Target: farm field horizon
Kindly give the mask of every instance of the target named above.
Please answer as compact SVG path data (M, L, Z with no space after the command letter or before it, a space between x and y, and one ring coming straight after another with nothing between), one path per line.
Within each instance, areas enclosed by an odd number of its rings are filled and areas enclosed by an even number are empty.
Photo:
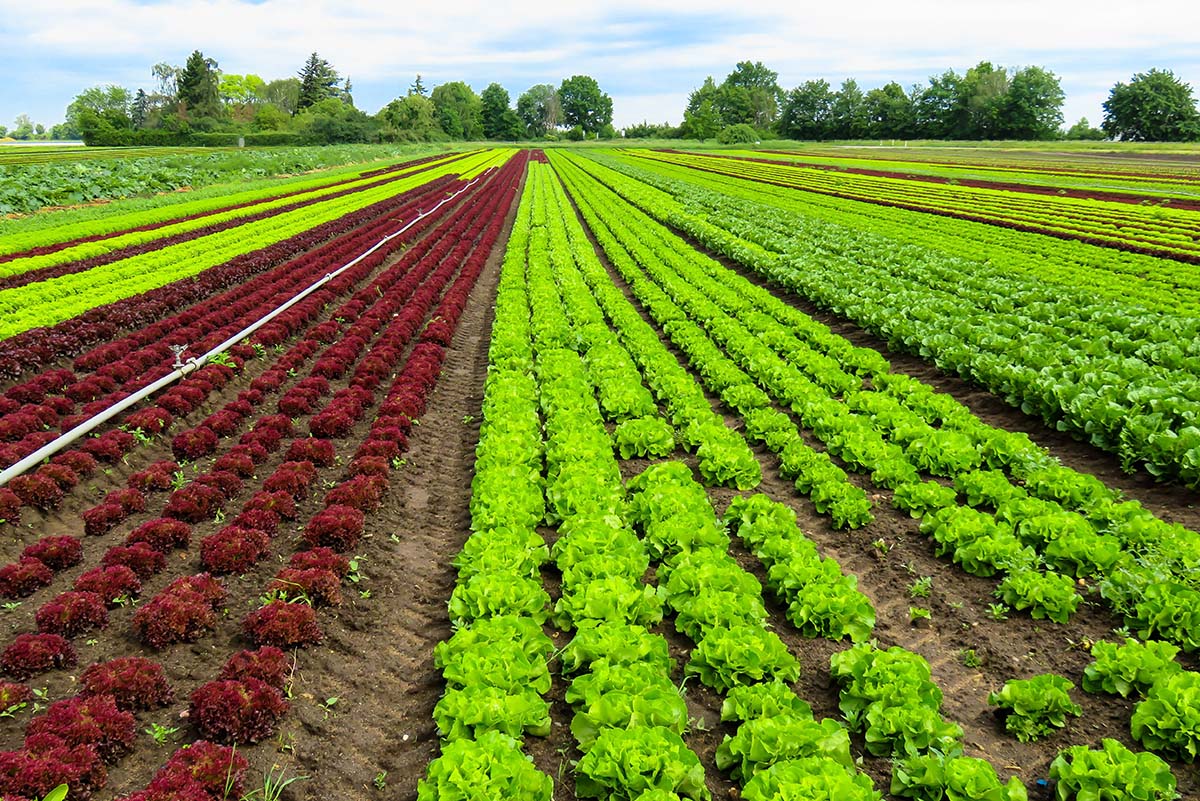
M1200 148L1183 146L763 142L716 148L675 141L561 146L359 146L205 151L198 148L0 148L0 164L41 200L0 192L0 620L0 797L36 801L64 782L70 799L629 799L1086 799L1097 786L1116 799L1200 799ZM127 408L32 465L28 457L121 402ZM94 157L109 182L64 188L75 163Z

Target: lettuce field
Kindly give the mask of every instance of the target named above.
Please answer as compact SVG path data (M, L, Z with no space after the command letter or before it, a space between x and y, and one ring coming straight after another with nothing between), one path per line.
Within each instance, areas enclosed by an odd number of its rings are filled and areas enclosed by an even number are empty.
M63 783L70 798L163 801L345 799L464 800L1151 801L1200 797L1200 368L1200 159L1183 154L814 147L804 150L482 149L0 219L0 799L36 801Z

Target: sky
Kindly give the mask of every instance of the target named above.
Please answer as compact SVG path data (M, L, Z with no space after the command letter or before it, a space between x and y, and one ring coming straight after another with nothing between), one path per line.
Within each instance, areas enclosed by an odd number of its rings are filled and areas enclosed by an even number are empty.
M1085 116L1097 126L1111 86L1149 68L1169 69L1200 93L1200 3L1195 0L991 0L857 0L853 3L749 2L737 9L729 0L557 2L450 0L420 4L339 0L0 0L0 124L9 125L22 112L46 126L61 121L67 104L85 87L107 84L152 90L151 65L164 61L181 66L194 48L217 61L225 73L255 73L268 80L295 75L313 50L353 81L355 105L371 114L405 91L419 72L426 87L461 79L479 91L495 80L509 90L513 102L528 87L580 74L592 75L612 97L617 128L643 121L680 123L689 92L711 75L719 81L740 61L760 61L779 73L779 84L787 90L809 79L826 79L835 87L852 76L865 91L894 79L907 87L950 68L960 73L982 60L1009 67L1039 65L1058 75L1066 95L1064 114L1068 125Z

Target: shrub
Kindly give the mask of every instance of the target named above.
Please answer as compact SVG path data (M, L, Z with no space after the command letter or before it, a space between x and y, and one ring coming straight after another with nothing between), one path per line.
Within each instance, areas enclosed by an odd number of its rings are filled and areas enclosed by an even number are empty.
M313 568L300 570L292 568L281 569L266 591L290 601L304 600L315 606L335 606L341 604L340 578L332 571Z
M28 596L38 589L51 583L53 579L53 571L37 558L23 557L18 562L5 565L0 568L0 597L7 598L18 598Z
M186 549L190 543L191 527L182 521L170 518L157 518L146 522L134 529L125 540L126 545L144 544L157 551L166 553L174 549Z
M181 590L176 592L159 594L138 609L133 616L132 624L136 636L151 647L158 649L177 642L193 642L216 625L217 617L212 607L200 593L189 590Z
M257 646L272 645L283 648L319 643L323 637L316 624L316 617L314 609L308 605L281 601L274 601L248 614L243 621L243 628L247 638Z
M142 657L129 656L91 665L79 676L82 687L81 693L87 695L107 695L113 698L117 708L126 711L151 709L168 705L174 697L161 664Z
M143 581L166 567L165 555L144 543L137 543L129 546L114 546L105 553L101 560L101 564L104 568L116 565L123 565L129 568Z
M74 697L53 703L47 709L45 713L32 719L27 726L27 738L42 734L50 734L60 738L69 745L93 745L103 760L113 761L132 750L136 736L136 722L132 714L118 709L111 695L90 695Z
M252 678L263 682L277 689L283 689L293 668L292 660L280 649L273 646L265 646L256 650L245 650L235 653L226 663L219 675L219 680L233 680L242 681Z
M288 712L289 705L279 690L260 680L249 678L243 680L220 680L206 683L191 694L189 716L203 736L220 741L238 743L254 743L271 736L280 719Z
M319 512L311 518L304 531L304 541L311 547L326 546L338 551L351 550L356 546L365 526L365 515L360 511L352 507L341 505L332 505Z
M109 566L96 567L80 575L74 583L73 589L83 592L93 592L100 596L107 606L115 606L119 598L134 596L141 591L141 582L132 569L122 563Z
M218 574L243 573L250 569L267 554L269 547L269 538L267 534L256 529L243 528L231 525L203 539L200 546L201 562L205 569Z
M82 591L69 591L60 594L41 606L34 615L39 632L57 634L70 638L94 629L107 627L108 617L104 599L98 593Z
M129 515L119 504L106 502L86 510L81 514L84 522L84 533L89 536L99 536L109 531Z
M19 681L23 681L36 674L57 668L74 666L77 661L76 653L70 643L62 635L50 634L26 634L18 635L0 656L0 669Z
M82 559L82 542L79 538L66 535L44 537L26 547L21 554L21 558L33 558L42 562L53 571L58 571L78 564Z

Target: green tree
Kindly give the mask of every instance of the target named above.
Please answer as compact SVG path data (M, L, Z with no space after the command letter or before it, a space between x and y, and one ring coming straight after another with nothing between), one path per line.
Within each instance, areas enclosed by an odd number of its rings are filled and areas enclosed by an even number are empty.
M828 82L822 79L807 81L788 93L784 104L779 123L780 134L786 138L797 139L820 140L829 138L832 130L832 113L835 96Z
M1094 127L1090 124L1086 117L1083 117L1066 131L1063 138L1069 140L1078 140L1099 141L1106 138L1104 131Z
M1191 141L1200 139L1200 114L1197 110L1191 87L1175 77L1170 70L1152 69L1145 73L1137 73L1128 84L1118 82L1112 89L1108 99L1102 104L1105 112L1102 128L1109 137L1123 140L1142 141Z
M961 139L994 139L1002 137L1009 85L1009 79L1006 68L996 67L989 62L984 61L969 69L959 85L955 104L954 127L949 133L950 138Z
M140 130L146 127L150 109L150 101L149 97L145 91L139 88L131 105L129 113L132 127L136 130Z
M678 138L678 130L669 123L651 124L644 120L641 124L635 124L624 129L622 135L629 139L661 139Z
M869 117L865 96L854 79L847 79L842 84L834 99L831 109L831 117L832 137L842 139L859 139L866 136L869 128Z
M305 140L318 144L349 143L374 141L378 139L378 120L345 103L339 97L330 97L303 110L293 120L293 127Z
M908 94L899 84L893 81L880 88L870 90L866 95L864 102L868 121L868 132L871 137L880 138L907 139L915 136L916 110L914 99L920 88L914 87L912 94Z
M435 116L443 132L452 139L472 141L482 139L481 110L480 99L468 85L462 82L449 82L435 87L430 97L435 107Z
M410 86L408 90L408 95L415 95L423 97L427 96L428 92L422 81L422 76L418 73L415 78L414 82Z
M273 80L267 83L264 89L264 101L277 107L289 115L295 114L298 108L301 85L300 79L293 77Z
M132 96L128 89L113 84L87 88L78 95L66 109L66 121L76 131L83 135L86 121L93 128L103 120L105 127L119 129L132 129L130 110Z
M699 88L690 93L681 132L684 138L703 140L715 137L724 126L719 104L721 92L710 75Z
M934 139L951 138L960 129L959 106L960 88L963 78L952 70L947 70L940 75L930 77L928 84L914 97L916 116L916 136Z
M724 144L750 143L759 141L760 137L759 131L752 125L745 123L741 123L733 125L727 126L718 133L717 139L719 143Z
M34 126L30 117L26 114L21 114L16 117L13 128L9 134L13 139L20 140L28 140L32 138L34 134Z
M745 123L764 130L776 122L784 93L778 83L778 73L768 68L760 62L743 61L736 64L734 69L726 78L721 86L722 93L718 104L722 110L723 120L727 126Z
M422 94L412 93L392 101L379 112L380 120L387 126L385 133L387 138L400 141L433 141L446 137L436 120L436 109L432 100Z
M1062 107L1065 97L1058 78L1053 73L1036 66L1030 66L1014 72L1009 85L998 134L1002 138L1024 140L1048 140L1058 138L1063 121Z
M341 78L327 60L321 58L314 51L298 74L300 82L296 110L301 111L330 98L337 98L339 93L338 87Z
M519 138L519 130L514 136L513 123L516 119L515 113L510 115L510 97L508 91L498 83L492 82L480 94L480 108L481 124L484 137L490 140L510 140Z
M527 133L532 138L544 137L557 128L562 122L562 110L557 89L551 84L539 84L531 87L518 97L516 114L524 125Z
M229 105L238 106L259 104L266 101L266 83L260 76L253 74L240 75L236 74L221 74L218 85L219 93L222 101Z
M257 131L282 131L288 129L292 116L276 105L269 103L263 103L255 108L251 124L253 129Z
M176 101L178 78L182 68L161 61L152 67L151 72L158 83L157 92L166 103L172 103Z
M8 132L7 126L0 125L0 138L3 138L7 136Z
M562 109L564 125L581 127L586 134L596 134L606 125L612 125L612 100L610 96L602 92L596 80L589 76L577 75L562 81L558 93Z
M350 78L346 76L341 87L335 95L347 105L354 107L353 92L353 87Z
M177 79L177 95L181 108L181 112L187 119L218 118L224 116L219 94L219 69L216 61L205 57L199 50L195 50L189 57Z

